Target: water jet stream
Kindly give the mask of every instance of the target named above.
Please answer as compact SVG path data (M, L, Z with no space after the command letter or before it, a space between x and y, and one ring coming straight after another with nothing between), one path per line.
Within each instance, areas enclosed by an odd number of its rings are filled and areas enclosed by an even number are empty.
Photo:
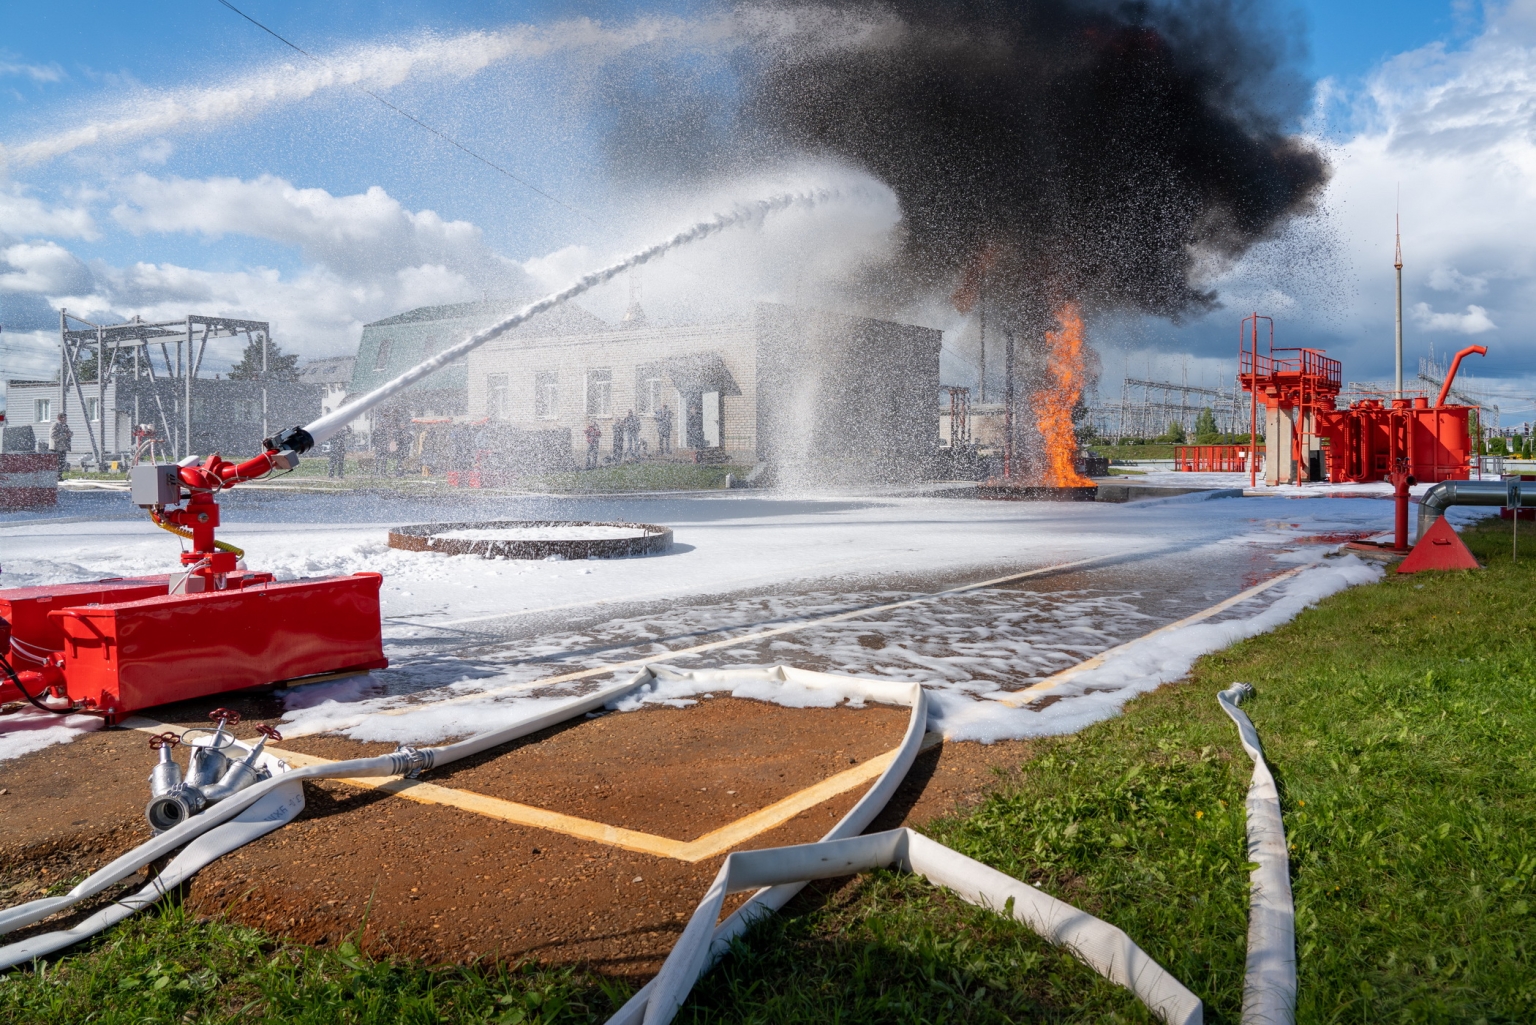
M734 210L697 223L660 242L633 253L601 269L588 273L564 288L535 301L426 360L359 399L319 418L304 428L315 444L322 443L340 431L346 424L432 373L536 316L600 285L629 269L643 264L671 250L716 234L730 227L759 222L771 215L795 207L812 207L845 195L845 189L822 188L793 193L786 193L736 206Z

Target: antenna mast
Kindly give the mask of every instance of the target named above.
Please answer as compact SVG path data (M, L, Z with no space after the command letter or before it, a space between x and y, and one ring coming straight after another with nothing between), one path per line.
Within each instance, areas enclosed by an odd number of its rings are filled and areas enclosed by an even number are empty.
M1402 271L1403 265L1401 249L1400 208L1396 216L1396 235L1394 265L1396 277L1396 306L1395 329L1396 371L1395 388L1395 398L1399 399L1403 398L1403 340Z

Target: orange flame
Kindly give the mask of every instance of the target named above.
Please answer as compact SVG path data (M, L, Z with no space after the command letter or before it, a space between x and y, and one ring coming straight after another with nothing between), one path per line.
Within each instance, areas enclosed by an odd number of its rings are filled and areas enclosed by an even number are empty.
M1038 427L1045 445L1044 485L1057 487L1092 486L1092 481L1077 472L1075 466L1077 446L1071 412L1081 396L1084 380L1083 324L1077 305L1069 302L1058 308L1055 315L1061 329L1047 332L1045 336L1049 352L1049 368L1054 384L1032 394L1032 404L1037 413Z

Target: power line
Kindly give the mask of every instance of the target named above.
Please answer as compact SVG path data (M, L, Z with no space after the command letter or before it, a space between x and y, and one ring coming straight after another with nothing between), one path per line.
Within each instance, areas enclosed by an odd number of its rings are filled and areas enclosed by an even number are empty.
M584 212L562 201L525 179L474 151L447 134L361 85L354 85L357 89L406 119L496 171L543 197L593 224L598 223ZM290 48L323 67L326 63L236 7L227 0L218 0L219 3Z

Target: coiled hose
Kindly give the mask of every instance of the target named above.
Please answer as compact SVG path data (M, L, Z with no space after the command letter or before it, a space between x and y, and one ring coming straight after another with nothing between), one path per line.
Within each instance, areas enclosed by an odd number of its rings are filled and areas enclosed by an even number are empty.
M156 526L181 538L189 540L193 539L192 531L176 525L167 523L162 520L158 511L151 510L150 514L153 522ZM222 541L215 540L214 545L218 550L234 554L238 558L243 558L246 552L242 549Z

